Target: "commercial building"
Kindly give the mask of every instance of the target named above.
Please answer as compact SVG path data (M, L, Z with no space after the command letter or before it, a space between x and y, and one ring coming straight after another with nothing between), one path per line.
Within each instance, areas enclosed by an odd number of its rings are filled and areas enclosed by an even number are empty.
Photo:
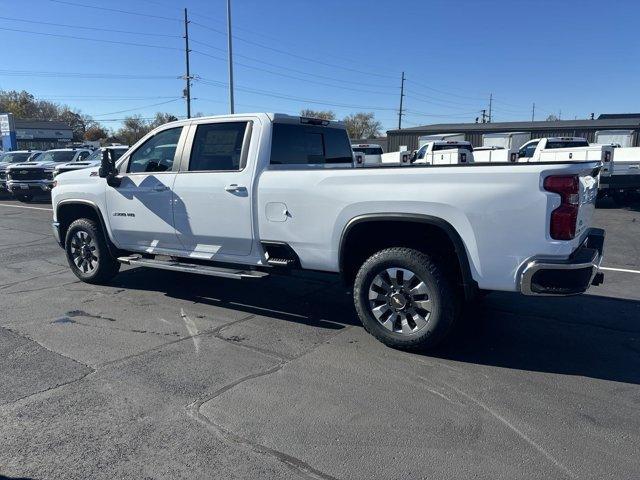
M530 133L532 138L567 136L584 137L592 143L595 139L595 132L606 130L622 130L632 132L632 146L640 146L640 113L635 114L604 114L593 120L575 120L508 122L482 123L469 123L435 124L396 130L387 131L388 145L388 151L398 151L401 146L406 146L411 150L418 148L418 140L419 136L452 133L465 134L465 140L470 141L474 147L482 146L482 135L487 133L523 132Z
M71 128L68 124L58 121L32 120L18 119L11 114L0 114L0 131L2 138L2 148L4 151L30 149L44 150L63 147L72 141L73 137L73 133Z

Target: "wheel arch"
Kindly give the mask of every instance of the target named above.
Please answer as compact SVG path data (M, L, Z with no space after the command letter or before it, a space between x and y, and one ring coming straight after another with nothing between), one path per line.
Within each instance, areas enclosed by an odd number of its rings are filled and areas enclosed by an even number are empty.
M339 249L339 270L342 277L350 284L355 275L354 269L349 260L349 252L358 247L356 241L367 233L369 227L390 222L404 224L410 229L414 229L424 227L425 233L437 233L449 241L457 261L457 266L460 277L460 282L466 299L471 299L476 296L478 289L477 283L472 276L468 254L463 240L455 228L447 221L439 217L421 214L395 213L382 213L380 214L365 214L354 217L344 227L340 238ZM387 246L402 246L402 241L397 245L393 243ZM368 240L374 244L375 240ZM383 240L381 245L385 245Z
M67 229L72 222L80 218L88 218L98 222L105 241L112 254L115 255L117 250L110 238L106 224L101 211L98 206L94 202L87 200L77 200L64 200L58 203L56 207L55 217L59 225L60 237L63 248L65 241Z

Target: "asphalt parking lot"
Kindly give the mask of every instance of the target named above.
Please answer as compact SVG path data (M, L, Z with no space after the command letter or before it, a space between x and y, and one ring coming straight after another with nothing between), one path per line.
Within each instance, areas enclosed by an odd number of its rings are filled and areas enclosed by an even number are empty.
M0 212L0 476L41 479L134 478L264 478L367 479L472 478L510 479L517 478L639 478L640 462L640 204L621 209L605 203L596 212L596 225L607 229L605 268L605 284L580 297L547 299L495 292L467 314L470 329L452 344L428 355L394 351L377 342L359 326L350 298L335 280L319 275L272 278L255 284L151 270L125 268L109 287L81 284L67 267L63 253L50 235L50 207L45 201L27 205L3 199Z

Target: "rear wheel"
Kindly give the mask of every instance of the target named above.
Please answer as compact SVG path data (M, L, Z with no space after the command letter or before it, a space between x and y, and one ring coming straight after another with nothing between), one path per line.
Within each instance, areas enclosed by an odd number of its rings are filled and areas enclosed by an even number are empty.
M99 226L92 220L83 218L74 221L67 230L65 241L65 249L68 262L74 274L81 280L88 283L105 283L112 279L119 271L120 264L111 254Z
M417 250L406 248L389 248L376 253L362 265L356 277L354 289L354 300L357 312L366 330L388 346L405 349L431 348L443 341L451 330L457 315L455 291L442 271L429 256Z

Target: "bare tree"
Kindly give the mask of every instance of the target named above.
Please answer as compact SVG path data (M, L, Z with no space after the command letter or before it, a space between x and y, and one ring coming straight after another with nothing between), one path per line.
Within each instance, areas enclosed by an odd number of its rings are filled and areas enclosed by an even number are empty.
M316 118L326 120L335 120L336 116L334 112L329 110L325 111L317 111L309 109L304 109L300 111L300 116L303 117Z
M375 120L375 114L372 112L360 112L354 114L348 115L344 120L349 137L353 139L373 138L379 135L382 128L382 124L379 121Z

